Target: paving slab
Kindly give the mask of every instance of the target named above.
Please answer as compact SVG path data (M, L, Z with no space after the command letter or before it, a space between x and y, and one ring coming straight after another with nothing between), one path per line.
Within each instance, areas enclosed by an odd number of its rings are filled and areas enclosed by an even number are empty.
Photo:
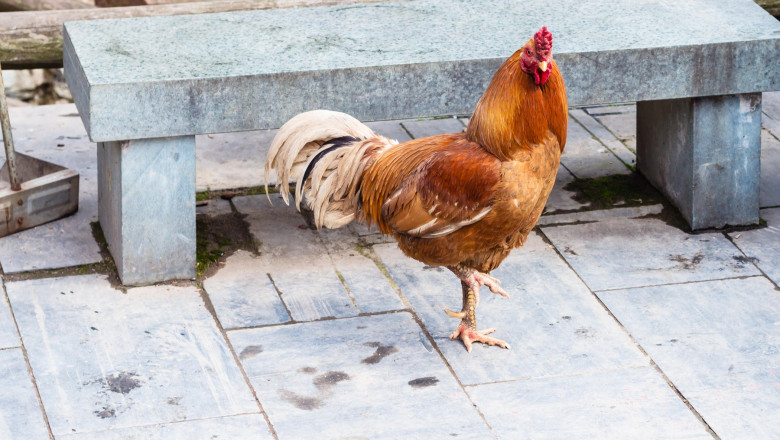
M762 117L762 125L773 133L775 137L780 138L780 91L776 91L772 92L763 92L762 109L763 114Z
M253 255L249 252L240 250L227 258L222 267L212 276L203 281L203 286L208 295L223 328L234 328L276 324L287 322L291 319L279 295L271 281L260 257Z
M559 166L554 186L549 196L546 204L544 210L545 215L554 213L560 211L568 211L586 208L590 204L584 204L575 200L575 193L565 189L565 186L574 181L576 177L563 166Z
M780 208L774 208L761 210L760 214L761 218L767 222L767 226L764 228L746 231L734 232L728 234L735 244L747 255L747 259L757 266L771 279L777 284L780 285L780 241Z
M239 439L268 440L272 439L268 426L261 414L248 414L242 415L215 418L211 419L186 421L173 423L78 434L58 436L57 438L77 440L134 440L165 439L176 440L180 439L195 440L235 440Z
M667 224L654 214L634 218L618 217L582 224L573 224L549 227L543 225L542 230L586 284L593 290L602 290L755 275L760 273L722 233L689 234Z
M421 138L443 134L464 132L464 126L455 118L447 117L449 118L435 119L429 119L414 121L403 121L402 125L408 130L414 138Z
M535 439L592 439L596 440L625 438L655 440L692 439L711 440L712 436L674 392L654 368L642 367L580 375L544 378L468 387L467 390L500 439Z
M634 166L636 162L636 149L631 149L596 119L581 108L570 109L570 118L574 119L581 124L589 132L594 136L606 147L611 151L625 163ZM632 132L635 134L635 130Z
M21 345L7 299L4 293L0 292L0 349L3 349L13 347L17 347Z
M542 216L537 223L538 226L553 226L568 225L578 223L588 223L617 218L633 218L649 216L656 216L662 213L665 207L662 204L631 207L626 207L603 210L581 211L580 212L556 214Z
M453 438L484 439L493 437L462 389L409 313L396 313L282 326L230 331L228 335L234 347L242 356L242 363L280 440L313 438L324 439L426 439Z
M609 131L613 134L632 152L636 152L636 107L633 103L629 105L625 105L610 107L602 107L595 109L589 107L585 110L591 115Z
M594 178L622 174L628 174L632 171L597 139L589 133L574 119L570 117L568 126L566 146L560 162L577 178Z
M608 314L578 277L539 235L532 234L523 248L514 251L493 274L500 279L511 298L507 299L483 289L477 315L478 328L496 327L494 336L510 344L510 350L476 344L470 355L459 341L450 340L449 335L459 322L447 316L443 309L461 310L461 289L458 279L446 269L426 266L405 256L395 245L375 245L374 249L418 315L462 383L466 385L558 375L565 375L647 365L648 361L634 345L628 336Z
M195 287L157 286L130 289L124 293L112 287L103 275L88 275L61 278L41 279L6 283L7 289L54 436L250 413L259 413L259 409L230 350Z
M277 130L256 130L251 131L202 135L196 136L196 190L200 191L209 189L214 190L253 187L264 184L264 168L266 155Z
M78 171L80 175L79 188L79 209L75 214L37 227L0 238L0 262L6 274L35 270L50 269L95 263L102 260L99 247L93 236L90 223L97 220L97 181L95 144L90 143L74 104L18 107L10 110L15 145L17 151Z
M378 121L374 122L369 122L365 124L378 134L382 135L399 142L404 142L410 140L411 138L408 133L401 124L402 121Z
M780 328L777 321L780 314L780 297L775 286L762 276L748 278L602 292L598 295L721 439L775 439L780 428Z
M282 299L289 309L292 319L296 321L305 321L331 317L344 317L357 315L358 311L339 278L324 245L316 234L308 228L303 218L294 207L285 205L279 194L271 194L273 205L262 195L237 197L232 200L234 205L239 212L246 215L245 220L249 225L249 229L259 244L260 259L280 293Z
M204 214L209 216L213 216L229 214L233 213L232 208L230 201L219 198L220 199L212 199L206 200L207 204L196 207L196 214L199 215Z
M759 198L761 207L769 207L780 206L780 142L779 138L771 134L768 130L764 129L761 135L761 151L760 192Z
M32 381L29 375L26 363L21 349L0 350L0 391L0 438L10 440L49 439L49 434L35 392Z
M355 234L352 228L341 228L332 230L323 229L317 233L322 238L331 259L361 314L404 309L405 305L387 278L367 255L367 250L360 241L359 236Z

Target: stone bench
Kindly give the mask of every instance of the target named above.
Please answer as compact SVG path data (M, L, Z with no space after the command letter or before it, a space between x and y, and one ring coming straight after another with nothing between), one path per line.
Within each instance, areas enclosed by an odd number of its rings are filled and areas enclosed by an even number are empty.
M415 0L385 3L65 23L64 30L64 61L67 80L89 136L98 146L99 188L99 219L123 283L132 285L195 276L195 134L275 128L299 112L320 108L343 111L365 121L470 113L498 66L544 24L554 33L554 55L564 75L570 106L637 101L637 167L678 207L694 229L758 222L761 92L780 89L780 24L750 0L616 1L550 0L538 4L508 0Z

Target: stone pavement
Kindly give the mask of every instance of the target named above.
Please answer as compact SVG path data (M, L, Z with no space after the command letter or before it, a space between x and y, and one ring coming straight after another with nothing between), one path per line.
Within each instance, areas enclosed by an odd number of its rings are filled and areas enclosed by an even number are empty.
M634 106L630 104L572 109L568 144L546 212L524 248L514 251L495 273L512 297L508 299L484 292L477 317L483 327L497 327L496 336L510 343L511 351L477 344L471 354L448 336L458 322L444 315L443 308L459 308L460 292L456 278L446 270L425 266L402 255L393 241L359 226L320 232L309 229L304 218L272 193L273 206L255 188L263 182L262 163L274 131L202 136L197 139L197 186L206 202L198 207L199 240L212 239L202 250L226 253L197 280L126 289L119 285L91 224L97 220L96 156L72 105L13 108L11 114L18 149L81 172L81 205L77 215L0 239L3 290L0 294L0 439L527 439L775 439L780 425L780 93L765 94L761 185L762 227L687 233L675 212L635 174ZM456 118L370 123L375 130L400 140L462 130L468 119Z

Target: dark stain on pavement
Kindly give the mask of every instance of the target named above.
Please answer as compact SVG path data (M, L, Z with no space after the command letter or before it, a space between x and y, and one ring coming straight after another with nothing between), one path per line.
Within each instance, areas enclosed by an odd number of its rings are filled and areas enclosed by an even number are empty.
M369 342L364 344L365 346L372 347L376 348L375 352L370 356L362 360L361 363L366 364L376 364L382 361L386 357L399 351L395 346L390 345L386 346L379 342Z

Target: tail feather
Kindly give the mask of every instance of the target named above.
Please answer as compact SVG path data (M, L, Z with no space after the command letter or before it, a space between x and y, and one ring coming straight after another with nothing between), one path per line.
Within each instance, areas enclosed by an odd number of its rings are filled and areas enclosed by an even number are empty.
M313 211L316 226L332 228L343 226L354 219L359 208L359 190L362 173L383 150L398 143L376 134L369 128L354 118L343 113L324 110L317 110L297 115L281 127L270 147L265 166L265 185L267 190L271 169L278 175L278 186L285 203L289 204L289 186L291 181L296 181L295 197L296 207L300 211L302 200Z

